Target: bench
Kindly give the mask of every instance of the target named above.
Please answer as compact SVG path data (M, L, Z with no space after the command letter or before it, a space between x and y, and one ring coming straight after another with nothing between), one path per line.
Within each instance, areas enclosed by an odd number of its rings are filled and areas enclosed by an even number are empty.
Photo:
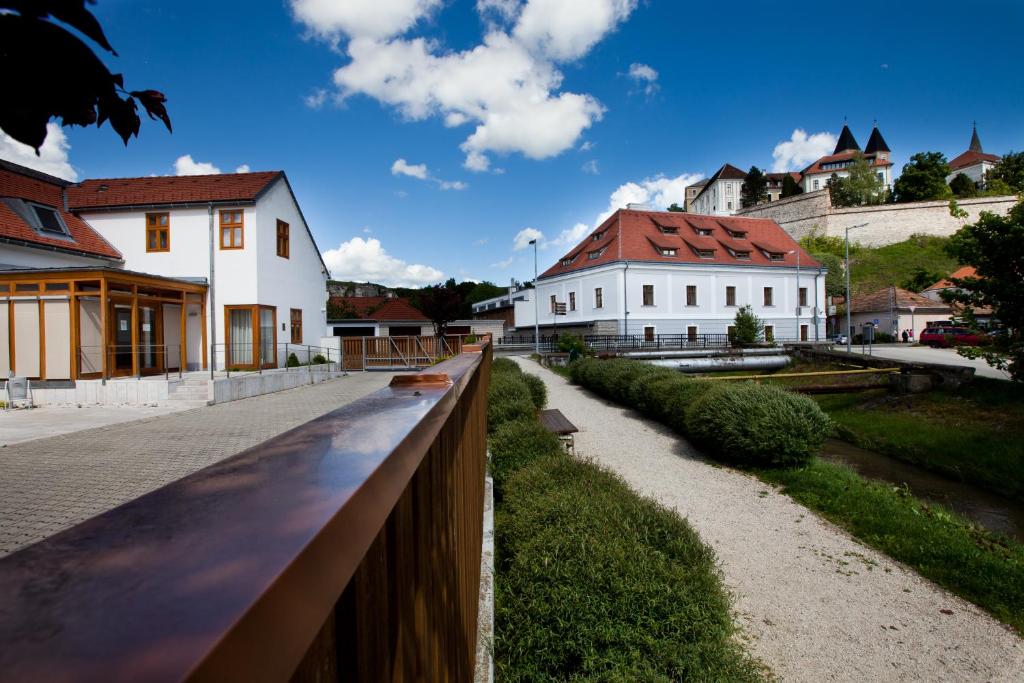
M538 416L541 424L547 431L556 434L568 451L574 452L574 438L573 434L579 431L577 427L570 422L558 409L548 409L540 411Z

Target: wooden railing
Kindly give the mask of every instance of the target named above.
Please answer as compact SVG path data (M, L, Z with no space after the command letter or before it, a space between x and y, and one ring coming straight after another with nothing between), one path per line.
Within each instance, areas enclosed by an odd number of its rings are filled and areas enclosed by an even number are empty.
M479 589L486 443L486 397L492 348L487 344L463 346L463 353L419 374L398 376L391 386L0 560L0 681L466 681L472 679Z
M441 359L460 354L465 336L455 335L447 335L442 337L433 336L403 337L350 337L342 339L342 366L344 370L391 369L426 367L432 365Z

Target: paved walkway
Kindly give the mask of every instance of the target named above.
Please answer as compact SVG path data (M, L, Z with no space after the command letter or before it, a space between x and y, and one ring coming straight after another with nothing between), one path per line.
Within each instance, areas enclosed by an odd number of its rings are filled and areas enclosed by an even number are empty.
M541 376L549 389L549 402L580 428L575 441L577 453L619 473L632 488L684 516L717 555L726 585L733 595L737 621L752 652L785 681L1024 681L1024 645L1016 635L974 606L942 590L905 567L870 549L752 476L705 462L685 440L634 412L602 400L525 358L516 359L525 371Z
M874 345L872 352L875 357L885 358L903 361L965 366L975 368L975 376L999 379L1010 379L1008 373L993 368L981 359L969 359L958 355L954 349L894 344ZM861 345L852 345L850 350L854 353L861 353ZM834 349L845 351L845 345L837 345Z
M387 385L393 373L365 372L318 384L237 401L21 443L0 448L0 557L37 541L295 427Z
M168 414L188 408L173 406L97 406L80 407L66 406L45 406L28 409L20 409L0 412L0 448L27 441L55 436L118 423L136 421Z

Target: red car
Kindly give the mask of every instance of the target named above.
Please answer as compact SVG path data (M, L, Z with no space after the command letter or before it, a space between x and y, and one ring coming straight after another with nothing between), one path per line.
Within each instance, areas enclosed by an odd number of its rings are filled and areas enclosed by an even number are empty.
M961 345L972 346L981 346L991 343L990 339L982 333L964 327L932 327L924 329L919 338L921 344L933 347L945 347Z

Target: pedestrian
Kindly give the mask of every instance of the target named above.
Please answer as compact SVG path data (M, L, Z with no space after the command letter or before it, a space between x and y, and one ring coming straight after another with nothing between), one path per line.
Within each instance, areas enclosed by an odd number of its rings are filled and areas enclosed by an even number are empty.
M908 343L909 339L909 334L908 330L904 329L902 333L902 339L904 344Z

